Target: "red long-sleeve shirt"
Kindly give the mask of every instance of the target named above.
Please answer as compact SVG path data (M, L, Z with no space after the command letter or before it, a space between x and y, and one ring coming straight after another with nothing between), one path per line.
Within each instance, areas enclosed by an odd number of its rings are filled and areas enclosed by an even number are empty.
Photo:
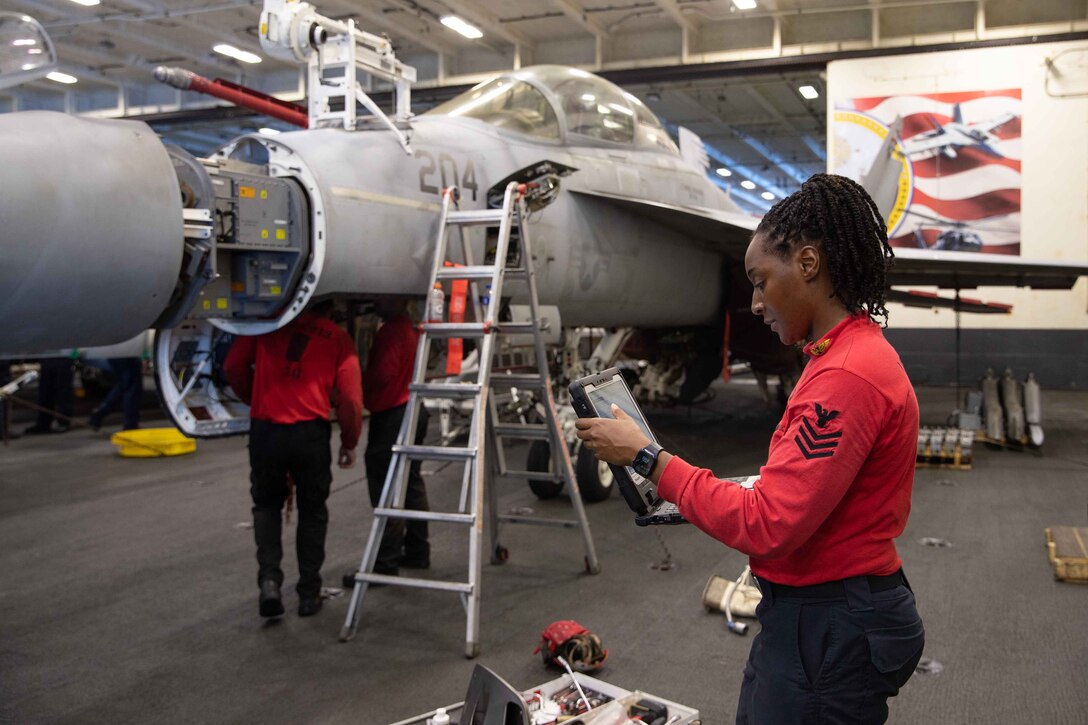
M419 336L418 331L406 315L399 315L381 325L376 334L368 358L368 363L363 382L367 408L372 412L381 412L405 404L409 396L408 386L412 379Z
M342 445L350 450L356 448L361 432L362 395L360 365L350 337L329 319L312 312L306 312L279 330L261 336L240 336L235 338L224 364L224 372L233 390L251 407L251 419L287 424L316 419L329 420L333 388L338 391L336 406Z
M720 479L673 456L660 478L659 493L676 504L686 518L711 536L748 555L753 572L779 584L801 586L853 576L891 574L901 565L893 540L903 532L909 511L915 464L919 415L916 397L896 352L886 341L880 327L863 315L847 318L818 341L804 348L810 358L770 442L768 460L751 490Z

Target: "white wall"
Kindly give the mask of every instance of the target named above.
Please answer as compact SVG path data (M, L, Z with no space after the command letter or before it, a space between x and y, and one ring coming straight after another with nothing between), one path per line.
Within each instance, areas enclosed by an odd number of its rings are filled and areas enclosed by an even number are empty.
M1022 199L1021 257L1088 261L1088 42L1073 42L906 55L832 62L828 67L828 160L836 158L833 116L836 102L848 98L1022 88ZM1072 291L1037 291L1009 288L984 288L962 292L966 296L1015 305L1011 315L961 315L963 328L996 329L1088 329L1088 280L1082 279ZM938 328L954 326L953 312L915 309L895 305L891 315L891 325L900 328ZM1048 72L1047 59L1054 59L1056 72Z

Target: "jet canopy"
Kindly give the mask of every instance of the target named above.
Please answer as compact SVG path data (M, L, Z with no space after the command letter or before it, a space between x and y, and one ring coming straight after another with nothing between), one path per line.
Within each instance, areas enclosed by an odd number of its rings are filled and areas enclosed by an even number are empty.
M57 58L52 42L40 24L30 16L7 12L0 12L0 89L6 88L41 78L56 67Z
M602 78L582 70L563 66L534 66L486 81L426 113L474 118L504 129L536 138L565 142L571 145L605 145L620 144L662 151L678 155L678 150L656 117L637 97Z

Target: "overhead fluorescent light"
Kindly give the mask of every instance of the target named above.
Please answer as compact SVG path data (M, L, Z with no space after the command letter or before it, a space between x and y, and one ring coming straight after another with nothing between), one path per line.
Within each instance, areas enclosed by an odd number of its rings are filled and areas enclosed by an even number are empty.
M36 39L30 38L20 38L22 39L17 39L12 42L12 46L31 46L36 45L37 42Z
M101 0L71 0L73 2L80 5L89 7L96 6L100 4Z
M441 17L440 22L445 26L469 39L475 39L480 38L484 35L481 30L455 15Z
M258 129L258 133L262 135L268 136L272 136L280 134L280 130L268 127L263 127Z
M43 50L40 48L31 48L26 51L28 55L29 54L32 55L43 54Z
M749 180L743 180L740 185L745 189L752 190L756 188L756 184Z
M735 7L740 10L750 10L756 8L757 4L756 0L732 0Z
M212 47L214 51L243 62L253 64L263 61L258 55L242 50L228 44L218 44Z
M815 87L810 85L799 86L798 91L802 97L808 100L813 100L819 97L819 93Z
M47 74L46 78L59 83L68 84L74 84L78 82L78 78L64 73L54 71Z
M763 199L770 201L775 199L775 195L768 191L764 191L761 195Z
M732 175L732 173L728 168L721 167L716 170L717 174L723 177L728 177Z

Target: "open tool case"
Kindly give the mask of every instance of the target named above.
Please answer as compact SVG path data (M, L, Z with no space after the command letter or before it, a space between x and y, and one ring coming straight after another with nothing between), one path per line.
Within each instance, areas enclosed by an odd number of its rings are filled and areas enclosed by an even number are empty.
M566 674L520 693L485 666L477 665L472 675L465 701L444 708L449 716L452 725L626 725L641 723L645 725L700 725L701 721L697 710L639 690L628 690L581 673L574 674L585 698L572 683L571 675ZM437 714L435 710L392 725L422 725ZM593 707L587 712L585 708L586 699ZM636 713L641 719L632 718Z

